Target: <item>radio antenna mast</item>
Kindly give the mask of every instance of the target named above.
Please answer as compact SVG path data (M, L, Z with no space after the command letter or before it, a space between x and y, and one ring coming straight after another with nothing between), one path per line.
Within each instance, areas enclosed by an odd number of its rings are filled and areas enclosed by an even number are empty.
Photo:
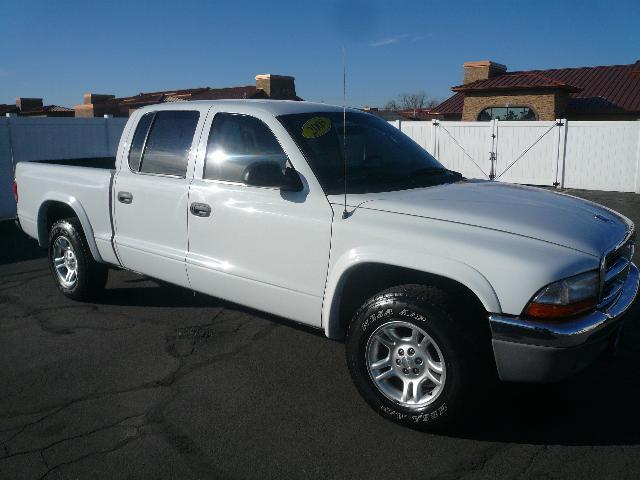
M344 189L344 208L342 216L343 220L344 219L348 218L349 214L347 210L347 161L346 138L346 57L345 48L343 45L342 49L343 71L343 163L344 171L343 169Z

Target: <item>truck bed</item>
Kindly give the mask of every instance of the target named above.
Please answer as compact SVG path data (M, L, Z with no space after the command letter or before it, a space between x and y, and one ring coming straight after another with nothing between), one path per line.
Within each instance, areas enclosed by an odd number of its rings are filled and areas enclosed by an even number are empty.
M19 199L17 209L19 221L25 233L39 240L40 246L45 246L48 240L47 211L53 204L63 204L72 207L82 224L90 245L95 239L94 249L99 252L97 256L109 262L115 258L111 242L112 235L111 208L111 185L114 172L114 158L95 158L66 160L21 162L17 164L15 176L18 187Z
M71 166L105 169L111 170L115 169L115 165L116 157L93 157L91 158L78 158L70 159L48 160L44 160L33 162L36 163Z

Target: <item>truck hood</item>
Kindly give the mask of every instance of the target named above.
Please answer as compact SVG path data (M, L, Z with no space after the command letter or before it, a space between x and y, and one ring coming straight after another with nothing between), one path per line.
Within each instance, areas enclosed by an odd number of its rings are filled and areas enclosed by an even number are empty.
M622 240L626 233L633 225L629 219L605 207L585 200L543 189L488 181L463 181L455 183L402 191L348 195L347 202L350 206L447 221L491 229L528 237L578 250L598 257ZM328 198L332 204L344 205L343 196L333 195Z

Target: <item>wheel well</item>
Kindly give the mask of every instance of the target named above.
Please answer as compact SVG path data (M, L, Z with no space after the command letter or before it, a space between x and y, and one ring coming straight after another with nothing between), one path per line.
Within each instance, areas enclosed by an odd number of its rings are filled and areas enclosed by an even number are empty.
M39 242L42 247L46 246L48 242L48 238L51 227L55 222L64 218L78 217L76 213L69 205L59 201L47 201L41 206L38 218L38 230Z
M346 273L336 294L339 303L337 307L338 317L334 319L335 326L330 329L330 338L344 338L350 321L357 310L365 301L377 293L394 286L405 284L417 284L434 286L453 294L465 302L465 305L480 315L486 316L487 312L478 297L466 286L454 280L442 276L407 268L383 264L369 263L355 266Z

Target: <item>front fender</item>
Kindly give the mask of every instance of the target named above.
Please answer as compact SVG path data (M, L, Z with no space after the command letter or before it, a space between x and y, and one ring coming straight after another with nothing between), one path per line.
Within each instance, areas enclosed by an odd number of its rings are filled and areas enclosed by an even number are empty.
M389 249L370 247L355 248L346 252L332 264L328 276L323 305L322 324L326 334L330 339L338 336L340 293L351 270L355 267L369 263L380 264L409 269L440 276L453 280L469 288L477 297L488 312L501 312L501 306L497 295L490 283L479 271L468 265L459 261L440 256L430 255L423 252L410 252L409 256L405 250L401 252Z
M65 204L71 208L75 213L81 224L90 250L94 259L98 262L103 262L102 258L98 250L95 240L94 232L87 214L80 201L74 196L68 194L52 191L43 195L39 203L40 207L38 213L37 223L38 227L38 237L39 245L44 248L47 247L49 234L46 223L46 213L50 204L55 202Z

